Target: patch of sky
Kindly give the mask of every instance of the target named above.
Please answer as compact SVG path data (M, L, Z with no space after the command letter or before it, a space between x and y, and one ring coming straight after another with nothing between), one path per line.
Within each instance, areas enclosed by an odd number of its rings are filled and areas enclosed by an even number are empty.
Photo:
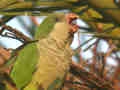
M28 29L26 28L21 24L20 23L18 19L16 18L13 19L6 24L18 30L24 34L25 35L31 38L32 38L29 33L28 33L26 29ZM0 37L0 42L4 43L2 44L5 45L6 48L13 48L14 49L18 47L22 44L20 41L10 38L9 39L5 37ZM22 18L25 23L27 26L28 27L32 24L31 23L30 20L28 16L18 16L18 17ZM37 20L39 24L42 22L45 17L37 17Z

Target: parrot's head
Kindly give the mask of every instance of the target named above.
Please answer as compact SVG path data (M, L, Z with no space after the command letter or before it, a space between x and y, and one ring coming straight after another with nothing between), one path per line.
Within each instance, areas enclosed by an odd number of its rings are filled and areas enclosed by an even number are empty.
M74 13L71 13L66 15L66 20L67 22L70 26L70 32L73 33L78 31L79 27L75 22L79 17L79 16Z
M80 17L74 13L70 13L68 14L60 14L56 15L56 22L64 22L64 21L71 26L71 27L75 25L73 22ZM76 32L78 29L77 27ZM75 32L74 30L73 32Z
M54 17L56 21L56 26L55 24L54 30L51 34L51 36L63 41L65 41L67 43L71 44L74 37L74 33L78 31L77 30L80 28L74 23L72 22L77 21L75 20L79 18L79 16L73 13L64 14L62 13L60 14L58 14L55 16Z
M73 13L64 14L62 13L60 14L58 14L55 16L54 17L56 21L56 24L54 30L56 31L52 33L52 36L55 36L57 38L62 39L60 40L72 41L74 33L78 31L77 30L80 28L74 23L72 22L77 21L75 20L79 18L79 16Z
M36 31L35 39L40 39L48 37L46 36L50 37L49 36L53 38L56 38L63 41L69 38L71 38L71 40L72 40L74 32L76 32L78 29L76 24L72 22L79 18L79 16L75 14L71 13L67 14L61 13L55 13L57 14L53 14L49 16L46 18L45 19L40 25L38 28L37 33Z

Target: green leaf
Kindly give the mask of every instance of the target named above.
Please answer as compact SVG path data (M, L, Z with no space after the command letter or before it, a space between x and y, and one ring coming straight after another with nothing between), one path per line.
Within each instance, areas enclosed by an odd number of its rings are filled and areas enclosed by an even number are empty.
M38 54L37 47L35 43L31 43L33 44L29 44L26 46L20 51L16 61L14 65L13 69L11 73L11 76L17 87L17 88L21 88L23 87L30 82L32 78L32 74L35 70L35 68L38 58Z

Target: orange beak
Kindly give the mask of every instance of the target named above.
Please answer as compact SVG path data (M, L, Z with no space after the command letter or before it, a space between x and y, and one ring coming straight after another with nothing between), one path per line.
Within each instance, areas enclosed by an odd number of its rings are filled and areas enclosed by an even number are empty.
M66 15L66 19L68 24L71 26L70 31L71 32L76 32L79 28L79 26L75 24L72 23L73 21L79 18L79 16L73 13L70 13Z
M75 20L79 18L79 16L73 13L70 13L66 15L66 17L67 23L71 24L73 20Z

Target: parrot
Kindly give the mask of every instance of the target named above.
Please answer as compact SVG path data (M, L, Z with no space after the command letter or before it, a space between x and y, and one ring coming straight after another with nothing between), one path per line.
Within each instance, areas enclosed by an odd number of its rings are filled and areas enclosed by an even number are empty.
M74 31L72 32L71 30L74 25L73 26L72 21L76 20L79 17L75 14L70 14L58 13L46 17L44 21L41 23L36 32L35 35L34 39L39 41L31 44L29 44L22 49L18 55L18 56L11 72L11 77L16 85L17 88L21 90L59 90L61 86L62 86L66 75L69 71L70 66L72 62L72 58L73 52L71 48L70 49L70 44L72 41Z
M24 90L42 90L58 90L62 84L64 80L64 78L66 74L69 70L70 65L72 61L71 56L72 58L72 48L71 50L69 46L66 46L66 45L68 41L65 41L69 39L69 31L71 27L67 21L64 14L59 14L55 16L51 16L45 19L45 21L40 25L39 29L36 33L35 39L40 39L40 40L37 44L38 49L40 54L40 57L37 66L37 70L33 75L32 80ZM75 17L71 17L71 19L75 19L77 17L73 16ZM49 34L46 36L46 33ZM47 32L45 33L42 32ZM41 39L42 38L44 39Z

